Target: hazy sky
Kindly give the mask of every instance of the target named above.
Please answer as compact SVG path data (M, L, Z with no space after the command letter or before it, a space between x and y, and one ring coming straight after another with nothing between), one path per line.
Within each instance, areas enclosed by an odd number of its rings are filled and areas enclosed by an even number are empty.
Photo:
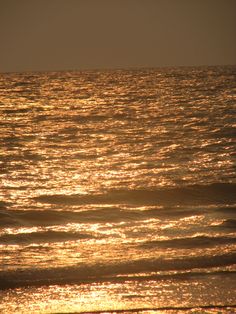
M236 0L0 0L0 72L12 71L82 69L91 68L144 67L183 65L207 65L236 64Z

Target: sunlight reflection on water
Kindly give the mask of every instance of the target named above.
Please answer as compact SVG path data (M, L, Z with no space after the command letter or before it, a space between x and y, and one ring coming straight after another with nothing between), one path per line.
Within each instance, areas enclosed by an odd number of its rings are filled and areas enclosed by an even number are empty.
M235 67L126 70L19 74L0 74L0 143L1 147L0 154L0 282L3 313L38 313L146 308L156 308L166 306L233 305L235 298L235 289L233 282L235 275L235 181L234 156L235 150L233 113L235 109ZM212 308L206 313L217 313L217 309ZM225 307L221 313L229 313Z

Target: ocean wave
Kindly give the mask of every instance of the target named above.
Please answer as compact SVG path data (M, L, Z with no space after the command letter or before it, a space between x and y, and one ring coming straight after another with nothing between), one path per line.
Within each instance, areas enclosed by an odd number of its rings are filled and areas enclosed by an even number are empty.
M216 226L213 227L220 228L225 228L236 229L236 219L227 219L225 220L220 224Z
M186 306L170 306L148 307L143 307L124 309L117 309L113 310L109 309L109 311L105 310L92 311L74 312L73 314L79 313L80 314L105 314L110 313L119 314L117 313L129 314L133 313L140 314L145 314L154 312L165 311L165 313L170 313L174 314L179 313L200 313L204 314L211 313L216 313L216 311L223 310L223 312L221 313L230 314L234 313L236 308L236 304L228 304L224 305L218 304L210 304L208 305ZM56 312L58 313L53 313L56 314L62 314L65 312Z
M55 195L53 196L43 196L38 199L43 202L48 202L56 204L60 204L62 210L52 209L45 209L43 210L35 208L34 210L16 210L8 209L8 204L4 202L0 203L0 228L15 227L42 226L60 225L70 223L104 223L108 222L115 223L123 222L140 221L148 219L159 219L167 221L173 219L178 219L195 215L206 215L206 213L214 213L217 215L220 213L230 215L232 218L235 211L235 206L223 207L219 205L211 206L205 205L188 206L188 204L183 204L183 206L173 206L173 204L161 206L150 204L146 204L145 209L137 207L137 204L113 204L108 207L100 205L102 204L81 204L80 201L81 196L61 196ZM235 228L236 226L235 219L226 219L221 224L211 227L214 228ZM73 210L69 207L72 206ZM101 197L106 197L101 195Z
M72 120L78 123L88 123L93 122L91 123L98 122L102 122L108 119L109 117L105 115L75 115L77 116L73 116Z
M181 249L196 248L202 248L215 246L224 245L236 244L236 238L234 237L214 237L200 236L196 236L198 237L180 238L170 240L156 241L148 241L141 244L140 243L140 247L144 249L163 248L177 248Z
M24 107L25 108L18 108L10 109L6 109L1 112L4 114L16 114L20 113L21 114L27 113L32 109L28 108Z
M118 208L114 207L115 208L109 208L93 209L78 211L67 211L45 210L5 210L0 211L0 227L21 226L45 226L65 224L67 223L74 222L80 223L115 222L134 220L139 220L144 218L149 215L147 214L141 211L131 210L122 210ZM153 211L151 211L150 215L154 215Z
M4 201L0 201L0 210L8 208L7 207L8 203Z
M36 268L26 269L22 269L5 271L5 270L0 271L0 289L5 289L26 286L77 284L88 282L121 281L130 280L159 280L164 278L175 279L187 279L194 276L205 275L216 275L217 273L208 271L213 267L218 267L231 265L235 265L236 253L235 253L212 256L206 256L190 257L170 259L165 258L155 259L142 259L117 263L103 264L99 263L95 264L86 264L68 267L35 269ZM177 273L162 274L153 275L152 272L162 272L165 271L177 271ZM228 273L236 275L236 272L219 271L218 274ZM149 274L142 276L143 273Z
M107 208L101 208L87 209L83 207L82 209L73 211L69 210L36 210L0 210L0 227L25 226L45 226L66 224L71 222L78 223L101 223L110 222L133 221L138 221L145 220L149 218L164 219L168 220L173 218L188 217L188 216L204 214L206 210L205 208L199 208L195 209L191 208L183 208L165 207L161 208L157 207L153 207L143 210L131 208L132 209L119 208L119 206L114 206Z
M236 203L236 184L232 183L216 183L209 185L196 185L184 187L170 188L165 188L153 190L111 190L104 194L82 195L42 195L34 198L35 201L44 203L55 204L79 205L88 204L131 204L160 205L199 204L232 204Z
M62 242L72 240L87 239L94 238L92 235L83 233L73 232L65 232L55 231L47 230L49 231L44 231L27 233L7 234L1 235L0 238L0 244L22 244L29 243L56 242Z
M234 206L226 206L221 207L218 207L216 210L220 212L228 214L228 213L231 214L236 214L236 207Z

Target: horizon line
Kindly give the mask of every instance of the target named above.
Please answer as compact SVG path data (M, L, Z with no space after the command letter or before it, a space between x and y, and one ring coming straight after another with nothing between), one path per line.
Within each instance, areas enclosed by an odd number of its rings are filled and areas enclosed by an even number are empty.
M30 73L48 73L59 72L57 73L64 72L79 72L100 71L127 71L144 70L155 69L176 68L201 68L206 67L204 68L221 67L235 67L236 65L236 64L219 64L211 65L207 64L204 64L200 65L173 65L151 66L136 66L124 67L120 66L116 67L95 67L89 68L91 67L85 68L74 68L56 69L54 70L50 69L34 70L10 71L0 71L0 75L5 74L11 74Z

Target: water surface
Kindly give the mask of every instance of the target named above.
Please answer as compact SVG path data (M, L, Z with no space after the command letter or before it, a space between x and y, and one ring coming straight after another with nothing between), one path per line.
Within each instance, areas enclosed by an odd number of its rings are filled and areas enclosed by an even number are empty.
M236 202L235 151L236 67L203 67L103 71L0 74L0 81L0 241L1 259L0 268L1 308L4 313L28 313L81 312L142 309L144 313L159 312L165 313L233 313L236 303L236 251L236 227L235 206Z

